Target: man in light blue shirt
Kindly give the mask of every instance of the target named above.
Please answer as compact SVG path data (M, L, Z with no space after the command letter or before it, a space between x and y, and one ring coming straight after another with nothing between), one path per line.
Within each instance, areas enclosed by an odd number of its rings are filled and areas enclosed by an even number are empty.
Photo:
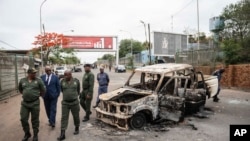
M99 102L100 104L99 96L104 93L107 93L108 89L109 82L110 80L108 74L104 72L104 67L100 67L100 73L97 74L97 80L99 84L98 90L98 94L96 102L96 105L92 107L94 108L98 107Z

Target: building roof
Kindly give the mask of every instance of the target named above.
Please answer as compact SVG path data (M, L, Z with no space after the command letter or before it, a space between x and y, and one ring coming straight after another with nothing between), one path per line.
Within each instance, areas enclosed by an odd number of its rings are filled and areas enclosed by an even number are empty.
M0 50L0 52L6 53L17 54L26 54L31 50Z
M136 72L140 72L153 73L166 73L178 70L180 70L188 68L193 68L193 66L188 64L184 64L170 63L167 63L163 64L159 64L147 66L135 69Z

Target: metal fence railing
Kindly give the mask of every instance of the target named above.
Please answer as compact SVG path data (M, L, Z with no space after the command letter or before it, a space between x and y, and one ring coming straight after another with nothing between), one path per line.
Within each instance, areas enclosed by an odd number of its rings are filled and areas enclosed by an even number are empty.
M131 67L132 64L134 66L132 67L143 66L144 63L143 63L141 54L140 53L136 53L138 54L135 54L131 57L132 56L119 58L119 64L124 65L128 67ZM132 58L133 62L131 60Z
M31 56L19 55L15 54L11 54L1 53L0 51L0 100L2 100L10 97L17 94L18 83L20 80L22 78L26 76L26 73L23 67L26 63L26 65L30 65L34 64L34 58Z
M176 63L185 63L190 64L196 67L201 66L208 66L215 67L216 63L220 62L219 61L219 59L218 59L220 56L218 52L216 50L212 49L203 49L201 50L191 50L187 51L177 52L175 58Z

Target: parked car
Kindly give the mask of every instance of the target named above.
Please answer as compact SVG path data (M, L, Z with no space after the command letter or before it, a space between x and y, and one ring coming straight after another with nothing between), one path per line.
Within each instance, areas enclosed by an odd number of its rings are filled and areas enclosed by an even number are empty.
M124 65L117 65L115 68L115 72L126 72L126 69Z
M196 112L204 106L206 102L206 97L210 98L216 94L218 87L218 81L216 76L208 75L203 75L202 72L197 71L191 65L183 64L168 63L166 64L158 64L135 69L123 87L105 94L100 95L100 102L99 107L95 108L97 119L114 126L117 126L119 129L128 130L130 126L133 129L138 129L143 127L146 123L157 119L170 120L178 122L183 120L185 115L188 113Z
M72 70L74 72L82 72L82 66L78 65L80 66L74 66Z
M57 71L59 78L63 78L64 76L64 72L68 69L64 66L60 66L56 67L55 71Z

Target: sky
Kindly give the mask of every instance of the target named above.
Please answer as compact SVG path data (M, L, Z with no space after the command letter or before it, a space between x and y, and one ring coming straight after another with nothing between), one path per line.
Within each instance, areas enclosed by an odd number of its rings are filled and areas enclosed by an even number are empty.
M197 30L197 0L47 0L42 7L42 23L44 24L46 32L51 32L62 33L66 35L83 35L112 36L118 36L118 40L132 38L141 42L146 41L144 27L140 20L144 21L146 23L150 23L151 31L156 31L182 33L186 29L193 29ZM35 39L34 37L40 33L40 6L43 0L0 0L0 48L17 50L15 49L30 49L33 47L32 43ZM209 18L220 15L226 5L231 3L235 3L240 0L199 0L199 19L200 31L209 34ZM81 61L90 63L94 62L97 58L102 56L106 52L87 52L83 53L77 53L77 56L81 58ZM70 30L74 30L74 32L70 32ZM173 22L171 17L171 16L173 16Z

